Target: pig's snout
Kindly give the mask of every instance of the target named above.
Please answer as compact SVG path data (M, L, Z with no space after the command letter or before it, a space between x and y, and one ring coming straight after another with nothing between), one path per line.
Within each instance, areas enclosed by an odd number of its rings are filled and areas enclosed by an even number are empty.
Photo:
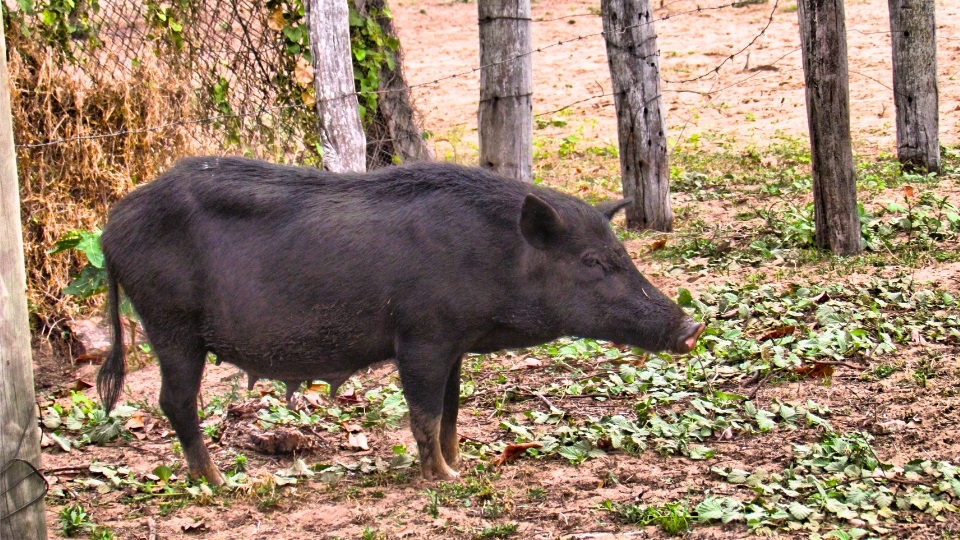
M705 328L704 323L699 323L689 318L683 325L683 329L680 333L680 337L676 341L674 349L674 353L686 353L692 350L696 344L698 338Z

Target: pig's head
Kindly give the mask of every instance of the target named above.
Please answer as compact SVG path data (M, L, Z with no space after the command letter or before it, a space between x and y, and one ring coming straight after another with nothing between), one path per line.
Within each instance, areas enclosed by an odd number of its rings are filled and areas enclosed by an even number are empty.
M705 326L689 318L678 305L658 290L641 274L612 230L608 221L620 210L629 204L630 200L615 201L593 206L572 198L560 197L542 197L533 193L527 195L522 205L519 226L521 234L530 247L526 267L527 275L536 282L540 307L564 334L610 341L639 347L652 352L667 350L678 353L690 352Z

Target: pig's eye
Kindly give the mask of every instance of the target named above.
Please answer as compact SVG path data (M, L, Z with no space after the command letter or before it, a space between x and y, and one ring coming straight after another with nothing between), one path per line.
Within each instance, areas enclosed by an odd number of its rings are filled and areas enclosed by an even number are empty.
M588 255L583 256L582 260L583 264L589 267L594 267L603 266L601 262L597 256L590 254L586 254Z

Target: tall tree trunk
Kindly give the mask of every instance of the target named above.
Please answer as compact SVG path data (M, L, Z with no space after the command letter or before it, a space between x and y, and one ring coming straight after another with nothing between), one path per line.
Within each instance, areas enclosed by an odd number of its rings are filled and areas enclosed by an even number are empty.
M478 114L480 165L492 169L502 175L531 183L533 176L532 141L533 126L532 97L533 92L531 42L530 0L478 0L480 55L480 102Z
M626 211L627 224L629 228L671 231L673 227L673 215L671 211L665 122L660 85L659 60L652 12L649 0L601 0L601 13L617 117L621 176L625 196L635 199Z
M940 159L938 129L938 99L935 12L935 0L889 0L890 21L892 40L893 76L894 98L896 110L897 143L899 160L907 169L918 167L929 172L940 172Z
M6 64L7 55L3 28L0 24L0 539L45 540L46 530L43 498L44 484L42 477L31 468L40 466L39 430L37 422L26 293L26 283L18 182L9 93L10 87Z
M815 240L818 246L829 249L837 255L853 255L861 252L861 231L856 198L856 182L850 135L848 65L843 0L798 0L798 9L805 80L806 102L812 157L815 221Z
M362 172L366 170L365 138L360 119L354 81L349 32L349 9L345 0L307 0L305 4L310 46L315 76L314 81L316 94L323 167L334 172Z
M384 52L393 56L392 67L386 63L379 69L378 104L377 111L364 121L367 143L367 162L370 169L386 166L395 162L424 161L432 160L432 155L418 126L418 116L411 103L409 90L402 71L402 51L399 45L399 40L386 0L352 0L357 11L363 18L373 16L381 28L384 36L398 44L395 51L386 46Z

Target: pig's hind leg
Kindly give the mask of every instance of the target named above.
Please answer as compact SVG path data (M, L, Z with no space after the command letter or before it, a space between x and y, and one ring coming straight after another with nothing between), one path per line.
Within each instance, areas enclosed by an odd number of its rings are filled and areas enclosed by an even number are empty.
M159 403L179 438L192 477L202 476L212 485L221 485L225 480L211 459L203 440L199 425L197 402L206 357L206 353L199 335L189 327L153 329L148 326L148 331L160 365L162 379Z

